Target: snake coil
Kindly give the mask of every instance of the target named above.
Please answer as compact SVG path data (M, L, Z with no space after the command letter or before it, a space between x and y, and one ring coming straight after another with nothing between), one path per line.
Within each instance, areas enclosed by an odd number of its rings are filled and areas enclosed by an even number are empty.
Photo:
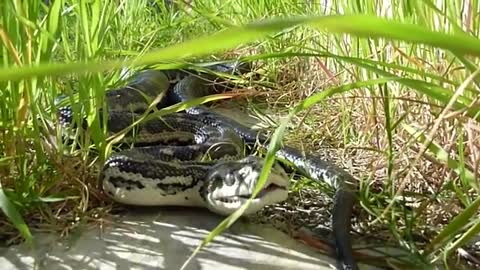
M115 153L105 162L101 175L104 190L110 197L121 203L141 205L182 205L206 207L216 213L228 215L237 209L249 198L253 191L263 164L262 159L252 156L243 157L242 153L245 145L259 144L266 148L269 141L267 136L242 125L232 119L215 113L204 106L193 106L181 112L143 122L125 136L124 142L133 143L133 148ZM160 108L215 93L211 81L220 78L205 74L201 76L191 71L169 70L170 71L148 70L136 74L127 86L107 91L106 98L108 106L107 129L112 134L123 130L133 124L139 117L138 113L150 106L147 97L153 99L161 94L163 97L158 104ZM336 249L337 269L348 270L358 269L353 254L350 236L352 209L356 201L357 181L351 175L334 165L324 161L314 155L304 154L293 148L284 145L276 153L277 158L289 162L304 175L316 181L327 183L335 189L335 194L332 221ZM263 189L257 196L246 214L256 212L266 205L284 201L287 197L288 178L281 166L275 164ZM218 72L233 73L242 73L250 70L247 65L236 63L232 65L216 65L207 68ZM73 121L70 107L64 107L59 111L61 124L67 125Z

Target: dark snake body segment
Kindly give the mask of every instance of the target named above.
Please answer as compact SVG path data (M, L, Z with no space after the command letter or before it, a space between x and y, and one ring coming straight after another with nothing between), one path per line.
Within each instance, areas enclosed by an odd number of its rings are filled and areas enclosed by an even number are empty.
M164 72L157 70L145 70L133 78L133 79L127 86L109 91L105 92L105 98L109 106L109 113L114 111L123 112L127 111L134 112L138 112L145 109L143 105L145 102L145 97L153 98L160 94L166 94L170 84L169 79L170 79ZM168 100L166 99L161 99L158 105L162 107L167 106Z

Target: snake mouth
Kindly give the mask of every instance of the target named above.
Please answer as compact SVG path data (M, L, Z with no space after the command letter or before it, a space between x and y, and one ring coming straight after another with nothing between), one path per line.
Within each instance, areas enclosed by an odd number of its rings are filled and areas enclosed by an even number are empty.
M265 187L255 196L254 200L261 199L270 194L277 191L282 191L282 192L287 190L287 186L282 186L274 183L270 183ZM222 197L216 199L223 202L243 201L241 202L243 202L249 199L252 195L252 193L248 194L236 195L226 197Z
M270 184L263 188L255 197L255 199L258 199L263 197L272 192L279 190L286 190L286 187L278 185L274 183L270 183ZM247 199L251 197L251 193L250 195L244 196L239 196Z

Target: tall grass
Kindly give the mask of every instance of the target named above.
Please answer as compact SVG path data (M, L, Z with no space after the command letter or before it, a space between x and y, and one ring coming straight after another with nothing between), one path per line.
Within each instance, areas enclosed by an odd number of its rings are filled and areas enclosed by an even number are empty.
M149 64L182 64L216 55L221 58L245 57L261 64L270 89L254 84L282 106L268 108L290 116L279 126L276 143L285 135L288 142L302 141L302 136L312 135L315 141L303 147L318 149L318 141L327 140L335 148L345 149L343 159L367 159L356 176L363 181L359 199L366 214L360 216L359 226L388 229L388 233L420 263L453 263L454 254L478 232L480 225L478 217L478 134L478 59L480 52L478 13L480 6L477 0L463 1L322 1L252 0L236 1L206 0L193 3L178 1L177 9L168 9L160 3L158 9L151 7L149 1L56 1L48 6L39 1L7 1L0 2L1 13L0 32L3 67L0 71L0 151L1 181L0 206L9 220L30 243L31 235L27 224L52 223L62 228L61 216L84 221L109 208L98 194L91 169L96 157L102 158L109 152L109 145L96 111L102 106L104 90L120 83L121 68L135 69ZM77 103L74 107L76 122L86 116L89 127L89 138L77 136L80 149L64 145L56 128L57 96L66 95L64 102ZM234 222L238 215L227 220L212 235ZM309 132L288 132L287 123L293 123L295 130ZM275 150L273 143L268 155L270 162ZM415 240L419 234L428 241ZM101 155L91 155L92 148Z

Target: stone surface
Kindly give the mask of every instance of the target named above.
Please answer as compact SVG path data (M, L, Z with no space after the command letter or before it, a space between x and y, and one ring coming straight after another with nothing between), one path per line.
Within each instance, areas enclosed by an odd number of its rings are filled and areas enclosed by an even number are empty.
M113 223L105 223L103 230L99 226L83 230L77 239L60 240L51 235L38 235L37 240L38 247L36 254L23 245L0 249L0 263L2 270L19 269L33 269L34 264L40 269L179 269L206 235L221 222L222 218L203 209L174 207L158 209L135 209ZM248 269L330 269L334 262L333 258L327 257L292 239L280 232L267 226L253 225L240 220L211 243L192 259L186 269L220 269L225 270Z

